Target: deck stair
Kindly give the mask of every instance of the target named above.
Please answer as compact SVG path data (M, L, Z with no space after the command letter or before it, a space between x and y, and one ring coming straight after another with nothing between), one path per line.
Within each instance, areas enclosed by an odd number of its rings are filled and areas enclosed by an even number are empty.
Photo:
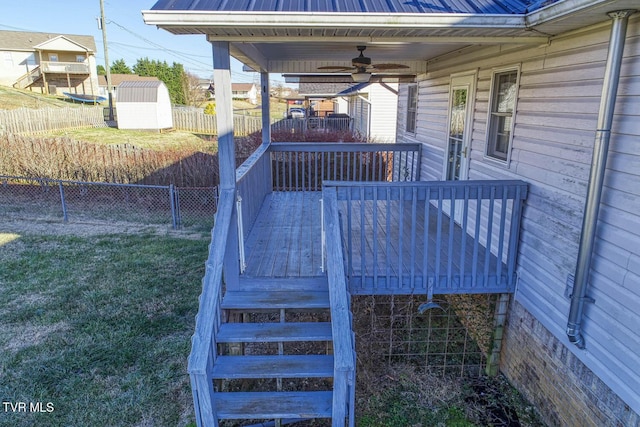
M254 420L274 420L323 418L330 419L332 415L334 360L331 350L332 332L329 313L330 305L326 278L318 280L294 279L263 279L241 281L241 291L227 291L222 299L221 306L226 322L222 323L216 336L219 355L214 362L212 375L216 388L213 394L213 402L217 419Z

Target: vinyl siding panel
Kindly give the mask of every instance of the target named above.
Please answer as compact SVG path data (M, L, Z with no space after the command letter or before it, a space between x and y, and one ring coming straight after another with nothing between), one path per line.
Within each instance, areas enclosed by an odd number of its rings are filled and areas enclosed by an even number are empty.
M369 86L370 90L369 94L372 103L371 114L371 133L376 142L395 142L396 132L397 94L379 84L374 84ZM390 84L391 88L397 90L397 84Z
M402 138L416 140L423 144L423 179L438 179L434 174L425 174L425 168L442 167L444 160L448 82L452 73L478 69L478 77L469 174L469 179L522 179L530 183L530 194L524 211L518 264L519 280L516 299L634 410L640 413L640 373L640 268L640 93L640 18L636 16L630 19L613 126L608 164L597 230L597 239L588 294L596 299L595 304L587 304L584 327L587 351L580 351L566 340L565 331L570 302L564 294L568 275L574 273L593 147L609 37L609 25L599 25L564 38L555 39L545 47L507 48L497 46L465 50L428 64L429 73L421 76L419 90L418 133L412 137L400 134ZM489 95L493 70L520 65L521 72L511 158L508 165L484 157ZM401 111L406 101L401 95L399 103Z

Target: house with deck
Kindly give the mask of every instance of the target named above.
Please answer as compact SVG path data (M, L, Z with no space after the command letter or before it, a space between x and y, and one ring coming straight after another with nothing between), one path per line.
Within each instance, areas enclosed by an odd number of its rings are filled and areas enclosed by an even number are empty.
M14 31L0 31L0 54L2 58L0 65L0 85L9 86L53 95L65 92L76 94L98 95L98 80L95 56L96 46L93 36Z
M145 22L177 34L203 34L212 43L220 155L220 199L189 363L198 426L216 426L221 419L329 418L334 426L355 425L355 346L350 299L354 295L425 295L421 311L431 310L435 294L497 294L506 314L497 317L490 361L537 407L548 425L638 425L640 421L640 173L640 17L637 0L465 1L431 3L416 1L249 2L161 0L143 14ZM392 144L292 144L271 142L269 122L264 122L261 147L236 171L234 165L230 56L260 72L263 116L268 117L269 72L326 76L337 70L352 70L340 79L381 76L399 82L396 141ZM250 378L274 379L272 391L234 391L219 381ZM281 378L328 378L325 390L286 390ZM330 342L330 354L289 354L290 342ZM291 309L324 310L330 314L321 322L303 322L286 316ZM280 316L267 323L243 314L268 311ZM270 354L244 350L255 343L274 345Z

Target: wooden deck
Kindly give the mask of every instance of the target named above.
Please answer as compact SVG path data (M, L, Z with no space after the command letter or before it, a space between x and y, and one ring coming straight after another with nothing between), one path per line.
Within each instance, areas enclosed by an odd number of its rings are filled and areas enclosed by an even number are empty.
M270 277L274 278L313 277L323 275L321 253L322 249L321 240L321 192L273 192L267 196L246 241L246 265L245 276L252 277Z
M349 288L352 293L371 294L403 294L426 293L429 286L433 286L435 293L478 293L505 292L506 266L498 261L494 255L443 214L439 215L436 206L423 202L413 207L410 202L385 204L381 202L339 201L339 209L341 214L347 271L349 276ZM273 192L267 197L246 241L246 277L285 278L322 276L321 209L321 192ZM428 236L426 245L423 236Z

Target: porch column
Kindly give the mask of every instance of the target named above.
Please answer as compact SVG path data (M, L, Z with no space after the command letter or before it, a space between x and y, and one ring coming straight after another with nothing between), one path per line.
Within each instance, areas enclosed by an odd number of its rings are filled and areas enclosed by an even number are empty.
M261 92L262 114L262 144L266 145L270 144L271 140L270 113L270 85L269 76L268 72L261 72Z
M234 194L236 189L236 175L233 113L230 56L228 42L220 42L212 41L213 63L214 68L213 79L215 89L216 117L218 134L219 184L221 191L228 190L233 190ZM236 225L238 215L235 202L227 242L224 266L224 276L227 289L237 288L240 270L239 255L238 231Z
M229 48L228 42L211 42L213 51L213 78L215 90L216 111L216 115L218 134L218 148L220 183L220 189L235 189L236 184L235 173L235 159L234 132L231 75Z

